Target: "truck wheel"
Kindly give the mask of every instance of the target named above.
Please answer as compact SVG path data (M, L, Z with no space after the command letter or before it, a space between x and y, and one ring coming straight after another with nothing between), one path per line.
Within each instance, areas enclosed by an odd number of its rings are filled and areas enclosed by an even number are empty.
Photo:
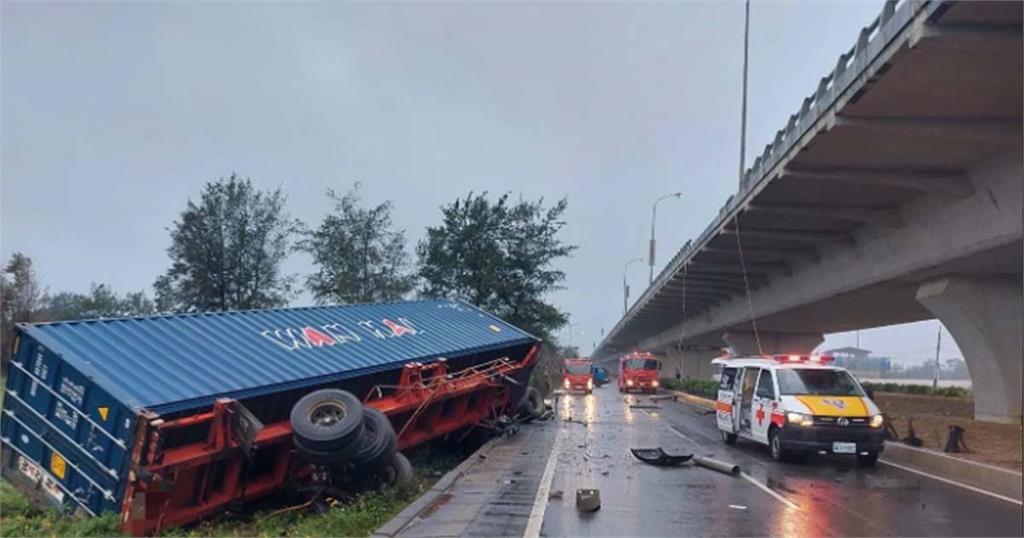
M414 471L408 459L400 452L395 453L389 464L384 467L381 473L381 477L384 484L389 487L393 487L400 484L412 481L414 477Z
M774 428L769 431L769 444L771 456L775 461L782 462L789 460L789 453L782 446L782 433L778 428Z
M299 400L291 410L290 421L297 443L307 449L319 452L331 452L344 447L349 447L356 443L361 435L363 427L363 407L360 401L349 392L337 389L322 389L310 393Z
M859 466L866 467L870 467L875 465L878 459L879 455L877 452L870 452L867 454L857 454L857 461Z
M363 406L363 425L361 437L352 460L357 463L375 468L381 467L391 460L397 448L397 436L389 420L385 414L375 408L368 406Z
M724 442L728 445L735 445L737 441L737 434L725 432L724 430L719 430L722 438Z
M520 402L518 407L534 418L540 418L544 412L544 403L539 390L533 387L527 387L526 391Z

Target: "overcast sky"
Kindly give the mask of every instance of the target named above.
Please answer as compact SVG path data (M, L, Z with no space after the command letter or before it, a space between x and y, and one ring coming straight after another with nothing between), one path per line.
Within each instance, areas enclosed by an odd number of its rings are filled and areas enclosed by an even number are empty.
M680 190L684 198L661 202L658 219L658 270L685 241L698 235L736 189L743 13L742 2L544 3L20 3L2 3L2 167L0 255L21 251L31 256L43 281L52 290L86 290L91 282L107 282L120 291L147 289L167 265L168 227L205 182L238 171L263 188L284 187L292 215L315 224L329 207L325 189L343 190L361 180L366 203L394 202L394 219L413 245L440 216L438 207L470 191L509 192L529 198L569 199L564 238L580 249L560 266L568 273L565 289L551 298L577 322L572 340L586 352L621 316L623 263L645 255L653 199ZM881 8L882 2L752 2L751 33L748 157L758 154ZM909 359L932 356L937 321L861 332L861 347ZM629 274L635 300L647 284L647 265L633 264ZM310 271L310 259L296 254L287 269L300 275ZM825 346L853 345L854 334L830 335ZM960 355L950 344L943 356Z

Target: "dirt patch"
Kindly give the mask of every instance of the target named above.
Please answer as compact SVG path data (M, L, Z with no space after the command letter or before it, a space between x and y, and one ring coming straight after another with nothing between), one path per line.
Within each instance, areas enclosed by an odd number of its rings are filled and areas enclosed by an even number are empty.
M1007 468L1022 472L1022 425L998 424L973 420L973 400L968 398L958 398L889 393L877 393L874 399L883 412L887 414L901 437L908 435L907 419L912 418L916 434L923 442L923 447L942 450L948 437L949 425L959 425L965 429L965 442L970 452L956 456L980 462Z

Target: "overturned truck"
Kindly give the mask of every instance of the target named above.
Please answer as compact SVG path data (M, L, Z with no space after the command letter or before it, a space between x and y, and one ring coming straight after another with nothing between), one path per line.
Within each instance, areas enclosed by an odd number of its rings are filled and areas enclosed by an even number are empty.
M235 503L277 491L369 476L390 480L409 470L401 450L444 436L500 427L510 410L522 398L537 357L538 339L462 301L431 300L369 305L333 306L18 325L0 421L0 472L36 502L93 515L105 512L119 512L123 530L134 535L155 534L168 527L190 523Z

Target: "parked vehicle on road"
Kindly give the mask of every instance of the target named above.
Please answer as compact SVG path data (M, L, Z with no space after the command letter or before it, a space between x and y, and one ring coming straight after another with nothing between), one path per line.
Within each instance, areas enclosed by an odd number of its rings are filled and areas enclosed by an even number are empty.
M582 392L586 394L590 394L594 387L594 382L592 372L592 368L593 364L590 358L573 358L571 359L565 359L563 366L563 388L569 392Z
M411 466L400 452L424 442L480 428L498 430L525 394L538 351L538 339L469 304L445 300L175 315L17 325L0 424L0 473L36 503L82 514L119 513L123 531L135 535L153 535L168 527L194 522L227 507L286 487L311 492L353 483L390 484L409 476Z
M650 393L654 393L658 391L661 361L649 352L636 351L621 357L618 381L619 391L625 393L635 391Z
M716 405L716 422L726 444L734 444L740 437L769 446L773 458L782 461L810 453L855 455L861 465L873 465L884 447L884 418L879 409L852 375L843 368L832 365L832 357L812 355L778 355L770 357L742 357L713 359L713 364L722 366L722 370Z

